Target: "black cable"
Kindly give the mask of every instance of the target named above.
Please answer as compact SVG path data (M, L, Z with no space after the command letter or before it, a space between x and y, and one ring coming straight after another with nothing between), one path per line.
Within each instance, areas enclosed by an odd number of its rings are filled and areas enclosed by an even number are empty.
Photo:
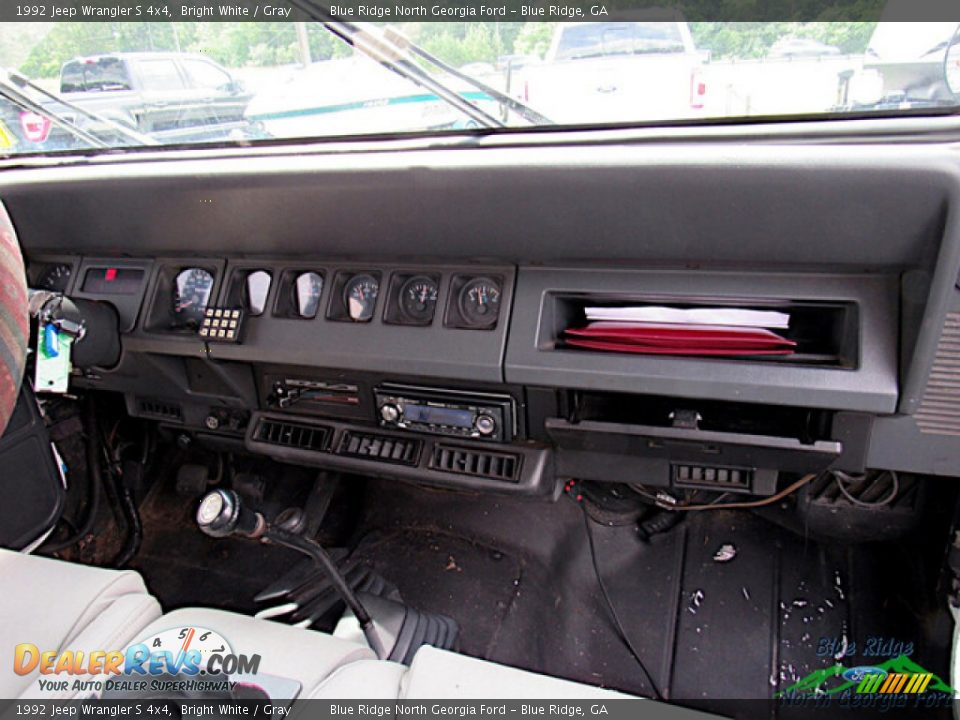
M865 508L877 508L887 506L897 497L900 487L899 477L895 471L885 471L891 477L891 488L888 494L883 498L873 501L864 501L852 495L845 484L855 482L855 479L846 473L835 469L831 474L839 491L851 504Z
M53 543L45 543L40 547L46 552L55 553L66 549L78 543L92 531L99 511L102 479L102 474L99 456L99 439L100 433L95 404L91 396L87 396L84 417L85 443L88 489L88 498L86 512L83 520L74 534L64 540Z
M621 622L604 583L597 559L596 550L590 523L590 519L585 508L581 505L582 512L592 564L599 587L615 626L622 640L641 670L654 695L654 699L662 699L662 696L654 682L651 675L636 649L626 633Z
M116 490L128 529L125 544L114 560L113 565L118 568L125 567L137 553L142 543L143 535L143 527L137 506L130 489L124 483L121 476L117 476L115 480Z

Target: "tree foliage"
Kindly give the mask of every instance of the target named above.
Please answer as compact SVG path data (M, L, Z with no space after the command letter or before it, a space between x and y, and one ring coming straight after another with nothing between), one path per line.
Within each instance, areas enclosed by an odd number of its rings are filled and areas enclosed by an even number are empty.
M120 51L175 50L204 54L228 67L266 67L300 62L301 56L294 23L247 22L227 23L168 23L106 22L102 23L57 23L30 51L20 68L28 77L43 78L56 77L62 64L73 57ZM426 49L456 67L475 62L494 63L502 55L517 54L543 56L548 49L556 24L539 22L519 23L475 22L426 22L401 24L399 29ZM710 51L714 59L764 57L776 41L784 37L813 38L849 53L863 52L876 22L832 21L831 13L840 12L826 9L815 22L691 22L691 30L698 48ZM315 61L348 55L352 50L317 24L307 26L311 60ZM843 18L874 17L875 0L855 0L854 5L843 9ZM750 0L726 0L726 16L737 17L737 7L743 7L743 15L757 17L756 3ZM701 16L698 5L706 0L689 0L689 17Z

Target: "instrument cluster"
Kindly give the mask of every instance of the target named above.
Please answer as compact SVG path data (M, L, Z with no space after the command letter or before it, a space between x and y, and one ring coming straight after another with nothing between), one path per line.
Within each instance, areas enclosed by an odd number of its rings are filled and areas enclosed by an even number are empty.
M442 323L444 327L481 330L491 330L498 324L504 277L485 274L454 273L445 278L443 273L422 269L387 271L362 267L329 271L319 267L280 268L268 265L260 267L245 264L228 273L222 307L242 309L247 317L269 316L312 321L320 316L328 321L361 324L379 320L388 325L425 326ZM214 270L203 267L173 267L169 300L170 329L195 329L199 327L208 308L216 306L214 292L217 285Z

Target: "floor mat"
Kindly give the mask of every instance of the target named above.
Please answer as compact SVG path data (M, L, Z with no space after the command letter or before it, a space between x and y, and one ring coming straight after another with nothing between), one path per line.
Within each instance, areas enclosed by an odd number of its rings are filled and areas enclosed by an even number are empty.
M489 545L480 544L458 536L428 529L408 528L385 533L375 532L365 537L353 554L397 586L405 603L419 610L456 618L460 628L460 651L476 656L486 656L497 639L517 593L523 576L523 566L520 561Z
M915 661L946 678L948 655L943 639L931 641L931 630L945 614L922 599L932 586L929 579L911 577L917 568L895 561L911 557L911 546L901 543L849 545L816 543L748 511L691 512L675 529L642 543L632 525L615 527L591 524L599 569L622 625L661 695L676 699L768 698L810 673L839 661L848 666L869 664L868 645L885 639L913 645ZM464 628L463 652L509 665L638 694L653 694L649 681L619 635L598 585L580 506L566 498L554 502L433 491L373 480L369 487L363 553L399 587L408 603L454 617Z

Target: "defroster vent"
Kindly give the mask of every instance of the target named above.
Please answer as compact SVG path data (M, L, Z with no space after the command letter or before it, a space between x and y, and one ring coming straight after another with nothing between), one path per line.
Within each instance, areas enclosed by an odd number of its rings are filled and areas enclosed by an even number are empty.
M944 325L930 376L920 405L915 415L916 422L921 432L930 434L960 436L960 313L949 313Z
M437 444L434 449L429 467L434 470L516 483L520 465L520 457L509 453L495 452L445 444Z
M266 418L259 420L253 439L258 442L304 450L315 451L324 451L331 431L327 427Z

